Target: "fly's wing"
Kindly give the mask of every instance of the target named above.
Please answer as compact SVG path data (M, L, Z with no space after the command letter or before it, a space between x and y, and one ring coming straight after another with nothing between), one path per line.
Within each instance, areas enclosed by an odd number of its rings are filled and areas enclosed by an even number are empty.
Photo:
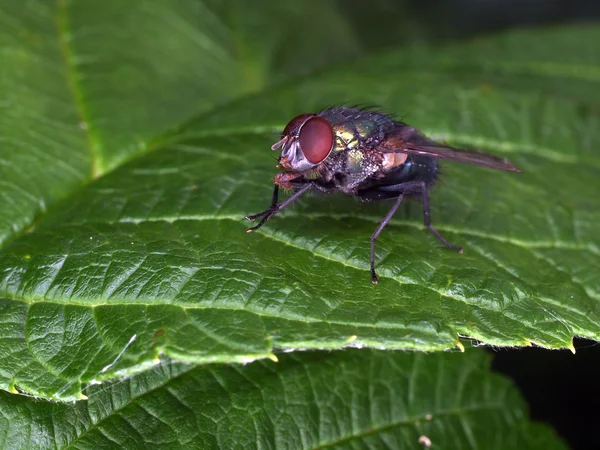
M384 153L396 153L417 154L469 164L493 169L516 172L522 172L506 158L501 158L481 152L461 150L437 143L427 138L416 129L408 126L401 126L390 132L386 137L384 142L380 144L378 150Z

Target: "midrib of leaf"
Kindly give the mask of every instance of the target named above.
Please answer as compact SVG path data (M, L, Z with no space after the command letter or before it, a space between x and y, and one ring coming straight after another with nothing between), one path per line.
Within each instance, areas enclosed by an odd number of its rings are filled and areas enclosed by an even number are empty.
M100 159L100 155L97 149L99 145L98 139L93 132L93 126L89 118L85 104L83 93L77 79L75 59L68 41L68 20L66 12L66 0L56 0L56 27L60 50L64 60L67 83L72 94L73 98L80 120L79 126L84 131L91 156L92 165L90 177L90 181L96 178L100 176L104 171ZM86 185L89 181L82 184Z
M487 232L476 229L459 228L440 223L435 229L466 236L482 238L513 245L527 250L540 249L562 249L588 252L596 256L600 256L600 250L594 244L587 244L581 245L571 242L558 240L548 241L543 240L533 241L520 239ZM126 223L139 224L150 222L164 222L173 223L179 221L213 221L228 220L241 223L248 224L241 215L227 214L184 214L186 215L139 218L122 218L116 221L86 221L85 224L101 223L106 224ZM341 213L304 212L300 214L293 210L279 213L279 217L316 219L323 218L329 218L341 221L352 218L379 224L381 219L373 216L357 213L339 214ZM421 222L394 218L389 221L389 226L408 227L425 230ZM265 233L259 229L258 233ZM302 249L311 250L307 247Z
M199 305L191 306L175 303L171 303L155 301L151 303L133 302L110 302L92 304L76 299L54 299L43 302L47 304L65 304L82 306L92 308L103 306L133 306L137 305L142 306L159 305L176 307L185 311L204 310L244 311L263 317L297 322L312 323L324 323L336 325L348 325L365 328L382 329L402 329L405 327L400 325L396 327L389 324L376 325L367 323L347 321L316 319L318 318L303 316L296 316L280 314L273 314L262 311L254 311L250 309L225 304L205 306ZM38 302L19 297L2 295L5 298L9 298L15 301L19 301L30 305ZM283 348L292 347L292 345L277 345L277 348ZM317 344L317 348L326 348L323 345L319 346ZM406 349L406 344L401 348ZM347 342L351 344L352 340ZM109 347L109 344L105 342Z

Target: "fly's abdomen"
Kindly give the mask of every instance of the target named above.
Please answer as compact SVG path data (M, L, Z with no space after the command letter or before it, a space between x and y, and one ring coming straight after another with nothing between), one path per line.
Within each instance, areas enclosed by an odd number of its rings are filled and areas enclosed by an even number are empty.
M399 184L401 183L415 181L422 181L429 185L433 184L435 182L438 172L437 164L435 159L430 157L418 155L408 155L405 162L396 168L391 170L378 184L385 185Z

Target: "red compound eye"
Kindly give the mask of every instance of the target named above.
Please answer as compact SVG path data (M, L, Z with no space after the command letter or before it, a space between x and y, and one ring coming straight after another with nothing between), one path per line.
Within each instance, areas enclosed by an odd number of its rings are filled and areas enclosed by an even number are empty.
M333 147L334 137L333 129L327 120L321 117L314 117L307 120L301 128L299 138L300 147L307 160L314 164L319 163L325 159Z
M312 117L316 116L313 114L304 114L297 116L290 121L285 128L281 136L290 136L297 134L299 128L301 128L304 123Z

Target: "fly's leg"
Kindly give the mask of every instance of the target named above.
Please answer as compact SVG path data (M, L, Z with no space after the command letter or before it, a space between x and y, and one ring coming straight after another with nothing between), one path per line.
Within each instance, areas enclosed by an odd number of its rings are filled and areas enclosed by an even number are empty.
M257 214L251 215L246 216L246 219L252 221L257 219L266 215L277 206L278 201L279 185L275 184L272 197L272 201L269 209Z
M462 253L463 251L461 247L450 244L430 223L430 211L429 204L428 189L427 185L423 182L421 182L422 186L422 196L424 215L424 223L425 227L435 235L439 241L441 241L444 245L450 249L459 253Z
M428 191L428 187L426 183L422 181L415 181L413 182L402 183L395 185L382 186L378 189L382 191L389 191L393 192L397 191L401 191L405 193L414 192L420 192L422 196L424 215L424 226L435 235L437 239L441 242L448 248L459 253L463 252L461 247L450 244L431 224Z
M424 213L424 225L430 231L447 247L452 250L462 253L462 248L451 244L431 225L428 191L427 183L421 181L411 181L413 182L400 183L395 185L381 186L373 190L366 190L360 197L370 200L384 199L386 197L378 196L387 193L398 193L398 197L395 203L380 224L376 231L371 237L371 253L370 258L372 282L378 284L378 279L374 268L375 246L375 242L381 232L389 222L395 213L403 199L404 194L415 193L421 193L422 197Z
M374 284L378 284L378 278L375 271L375 243L378 237L382 231L389 222L397 210L401 203L403 199L404 194L400 192L394 204L379 225L377 229L373 234L370 239L371 249L370 256L371 276L371 280Z
M278 186L276 185L274 190L273 197L273 202L271 206L268 210L262 212L254 215L247 216L246 219L250 220L254 220L262 217L262 220L255 226L247 230L248 233L258 230L261 227L275 214L293 202L305 192L314 187L312 182L304 185L287 199L281 203L277 204L278 194Z

